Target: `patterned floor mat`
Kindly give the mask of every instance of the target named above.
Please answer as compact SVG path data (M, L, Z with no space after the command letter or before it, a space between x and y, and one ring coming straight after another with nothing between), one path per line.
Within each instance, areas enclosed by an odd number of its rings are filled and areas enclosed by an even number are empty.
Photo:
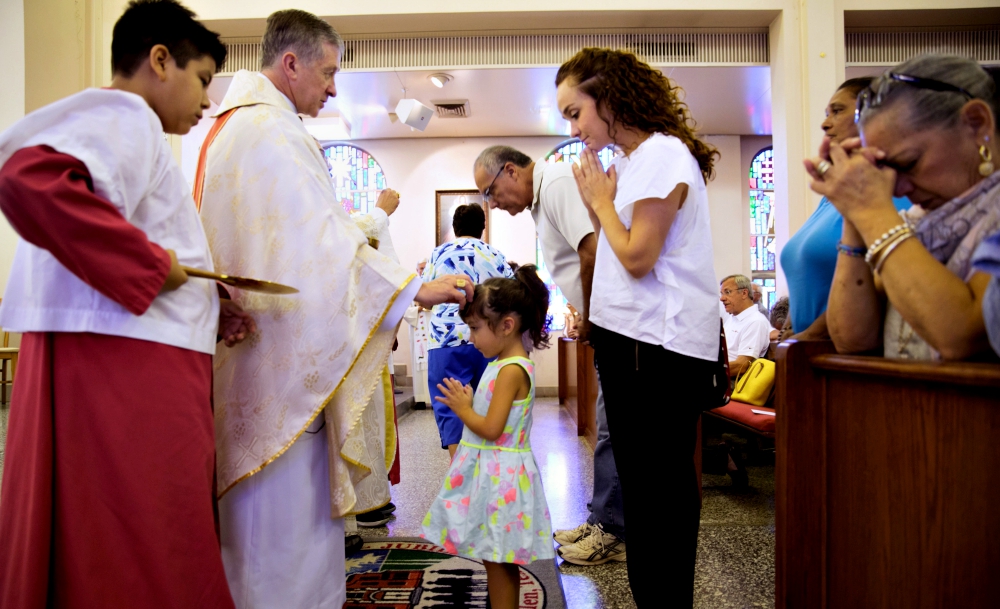
M343 609L448 609L455 608L484 609L489 608L485 569L480 561L446 554L443 549L418 538L374 538L366 541L361 550L347 559L347 601ZM520 607L527 609L565 609L565 601L557 567L554 560L544 560L521 567Z

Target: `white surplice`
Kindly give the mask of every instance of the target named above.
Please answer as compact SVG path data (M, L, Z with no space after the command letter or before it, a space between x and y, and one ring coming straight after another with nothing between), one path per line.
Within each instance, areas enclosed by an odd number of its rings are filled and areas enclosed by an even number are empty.
M218 111L236 109L208 149L201 214L217 268L231 274L262 278L298 287L301 293L286 298L233 290L233 298L257 319L258 330L248 341L216 357L214 378L223 559L237 606L244 609L341 607L344 602L343 516L365 510L372 499L363 489L366 477L384 475L385 445L372 436L373 427L362 423L373 393L377 390L398 323L420 285L414 275L367 245L367 239L337 203L325 161L289 101L262 74L239 71Z
M142 97L122 90L87 89L30 113L0 135L0 167L19 149L43 145L81 161L87 168L93 192L113 205L122 216L164 249L174 250L180 263L191 267L213 270L208 243L191 200L190 190L163 137L161 121ZM48 251L21 239L17 246L0 313L0 325L11 332L84 332L138 339L210 354L215 353L219 313L218 294L212 282L199 279L187 282L176 290L158 295L141 315L134 314L75 276Z

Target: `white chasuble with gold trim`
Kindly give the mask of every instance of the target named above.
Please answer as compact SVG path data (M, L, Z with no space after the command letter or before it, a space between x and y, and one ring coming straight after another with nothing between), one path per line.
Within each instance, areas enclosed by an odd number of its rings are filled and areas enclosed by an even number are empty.
M323 411L329 443L331 514L334 518L376 507L364 504L383 499L358 490L367 476L385 476L385 439L378 440L362 419L384 426L384 412L365 413L374 392L382 389L382 373L397 327L382 323L395 301L415 276L367 245L366 237L338 204L323 157L288 100L261 74L241 71L236 74L218 113L237 108L213 141L207 155L201 214L216 268L230 274L260 278L295 286L301 293L290 296L273 296L233 290L235 300L255 318L259 330L240 346L218 351L214 379L219 497L281 456Z

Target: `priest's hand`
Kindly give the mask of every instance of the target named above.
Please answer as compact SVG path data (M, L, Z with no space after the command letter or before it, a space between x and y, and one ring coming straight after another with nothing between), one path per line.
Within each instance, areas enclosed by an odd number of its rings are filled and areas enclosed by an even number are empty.
M435 305L447 303L456 303L462 306L473 299L474 291L474 284L470 277L463 275L446 275L431 281L424 282L419 289L414 300L425 309L429 309Z
M255 322L251 315L244 311L240 305L231 300L221 299L220 305L219 334L227 347L231 347L243 341L249 335L257 331Z
M391 189L385 189L380 193L376 203L376 207L381 209L385 212L387 216L391 216L398 207L400 200L400 196L398 192Z
M443 378L443 384L437 384L438 389L442 392L442 396L436 396L435 399L449 407L453 411L464 421L463 414L472 411L473 397L471 386L462 384L462 383L452 378Z
M164 283L160 290L160 294L175 290L187 282L188 276L179 263L174 250L166 249L170 259L170 267Z

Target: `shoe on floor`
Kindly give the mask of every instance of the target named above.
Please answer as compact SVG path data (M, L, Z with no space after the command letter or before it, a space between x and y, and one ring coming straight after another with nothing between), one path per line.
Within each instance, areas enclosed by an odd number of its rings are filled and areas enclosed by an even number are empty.
M349 557L362 549L364 542L363 538L359 535L352 534L345 536L345 556Z
M358 527L377 527L386 524L392 517L391 513L385 512L383 507L364 513L358 514L355 516Z
M397 507L391 502L379 509L386 515L394 513Z
M553 534L554 540L562 546L574 544L586 537L588 537L597 526L586 522L573 529L556 530Z
M574 544L561 546L557 551L560 556L567 562L577 565L586 566L603 564L610 561L626 561L626 546L623 540L605 531L598 525L592 527L590 534Z

